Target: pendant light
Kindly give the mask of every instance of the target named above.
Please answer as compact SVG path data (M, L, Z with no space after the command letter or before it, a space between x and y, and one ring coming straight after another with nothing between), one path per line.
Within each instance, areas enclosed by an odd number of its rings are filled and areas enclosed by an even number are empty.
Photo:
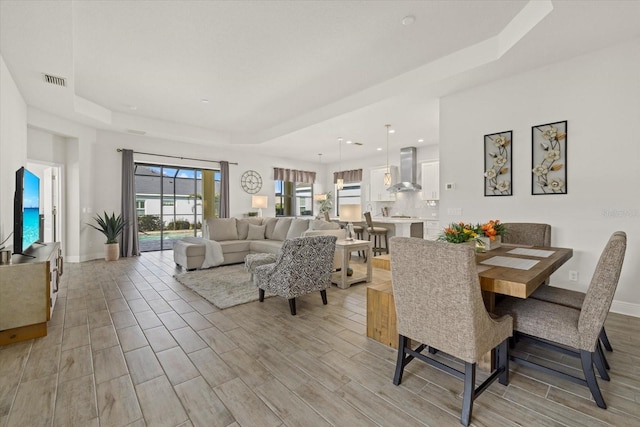
M386 139L387 159L387 163L386 172L384 175L384 186L387 187L391 186L391 176L389 164L389 129L391 125L389 124L385 124L386 130Z
M342 190L344 187L344 179L341 177L336 180L336 185L338 190ZM341 152L342 138L338 138L339 148L339 170L340 168L341 170ZM339 173L341 174L343 172L340 170Z

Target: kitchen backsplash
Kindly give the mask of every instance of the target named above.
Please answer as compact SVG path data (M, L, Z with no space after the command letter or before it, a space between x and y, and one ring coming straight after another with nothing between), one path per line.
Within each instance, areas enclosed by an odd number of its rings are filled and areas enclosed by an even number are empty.
M363 207L363 210L371 209L373 216L382 216L382 208L387 207L389 212L389 216L408 216L429 219L438 219L439 211L438 201L435 202L437 206L429 206L427 201L420 199L421 192L400 192L396 194L396 200L391 202L370 202Z

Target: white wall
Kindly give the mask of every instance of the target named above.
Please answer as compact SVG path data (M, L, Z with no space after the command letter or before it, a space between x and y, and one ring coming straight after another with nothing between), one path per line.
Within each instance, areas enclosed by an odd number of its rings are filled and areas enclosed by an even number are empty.
M13 230L13 205L15 185L15 171L26 164L27 156L27 106L15 83L8 69L2 56L0 54L0 242L4 241ZM10 238L5 244L11 245L14 241Z
M640 217L640 167L640 38L630 42L443 98L440 105L441 203L441 223L460 220L475 222L498 218L504 222L523 221L548 223L552 225L552 245L574 248L574 257L551 278L553 284L584 291L587 287L599 256L610 234L617 230L626 231L628 236L626 260L612 310L640 316L640 288L637 283L640 270L638 264L640 233L638 225ZM568 120L568 195L531 195L531 126ZM513 129L513 197L483 197L483 135ZM579 282L568 282L568 270L579 271ZM448 208L462 208L462 216L448 216ZM456 191L444 191L443 185L448 182L456 183Z

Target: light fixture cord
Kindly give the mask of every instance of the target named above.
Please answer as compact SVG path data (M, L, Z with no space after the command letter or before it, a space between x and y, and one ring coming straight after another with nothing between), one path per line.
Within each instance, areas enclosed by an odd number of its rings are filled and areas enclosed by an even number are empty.
M389 147L388 143L389 139L389 130L390 124L386 124L385 126L387 130L386 141L387 159L386 164L387 162L387 174L391 173L390 172L389 165Z

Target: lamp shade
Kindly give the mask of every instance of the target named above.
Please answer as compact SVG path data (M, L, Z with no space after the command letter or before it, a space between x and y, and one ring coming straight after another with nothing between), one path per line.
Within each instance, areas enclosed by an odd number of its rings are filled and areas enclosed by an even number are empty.
M345 204L339 206L340 217L340 221L347 222L357 222L362 220L362 210L360 204Z
M266 196L261 196L257 195L259 196L252 196L252 208L267 208L268 197Z

